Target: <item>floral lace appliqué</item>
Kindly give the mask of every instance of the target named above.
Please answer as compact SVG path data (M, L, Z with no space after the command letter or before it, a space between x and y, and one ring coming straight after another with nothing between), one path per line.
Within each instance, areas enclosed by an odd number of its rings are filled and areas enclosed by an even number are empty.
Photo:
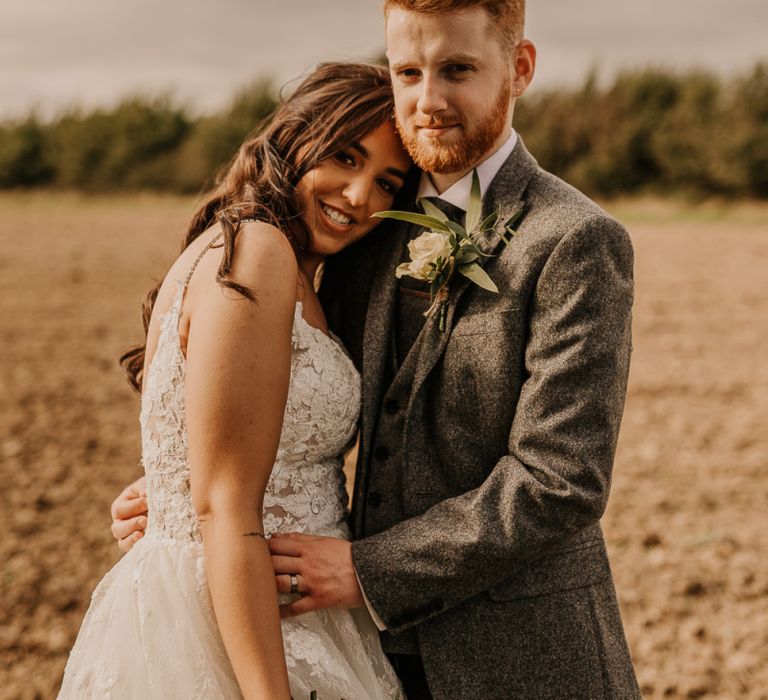
M185 287L181 282L174 303L161 319L158 344L146 375L140 418L149 510L147 534L104 578L98 585L69 659L59 697L68 699L158 697L208 700L241 697L217 627L206 577L200 526L191 503L184 396L185 360L179 343L178 324ZM301 304L297 302L293 324L290 384L278 452L264 498L264 533L296 531L348 538L341 454L354 435L360 406L360 377L340 344L303 320ZM307 614L281 624L292 695L305 698L315 689L321 699L387 700L403 697L393 672L381 650L376 629L365 611L330 610Z

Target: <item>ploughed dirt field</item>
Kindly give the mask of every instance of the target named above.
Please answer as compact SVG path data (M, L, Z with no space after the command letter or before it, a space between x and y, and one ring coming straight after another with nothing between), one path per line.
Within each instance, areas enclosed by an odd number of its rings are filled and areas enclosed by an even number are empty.
M628 638L645 698L768 698L768 272L768 206L686 205L639 201L608 205L629 227L636 247L636 297L633 365L611 499L604 522ZM188 199L148 196L112 198L40 194L0 194L0 698L55 698L64 664L95 583L120 556L108 529L110 502L122 487L139 475L138 402L124 380L115 358L139 337L139 304L144 292L172 260L192 204Z

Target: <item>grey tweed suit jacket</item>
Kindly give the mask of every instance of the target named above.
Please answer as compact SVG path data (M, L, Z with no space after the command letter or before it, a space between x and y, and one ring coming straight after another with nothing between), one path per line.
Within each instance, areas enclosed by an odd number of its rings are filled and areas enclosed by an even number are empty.
M482 244L492 254L485 267L500 289L493 295L462 278L453 280L445 332L439 330L436 314L429 318L413 348L419 358L406 410L400 496L407 518L380 533L365 532L365 484L372 465L371 448L385 385L385 370L396 292L394 269L413 230L409 225L387 224L328 263L322 293L332 328L341 336L363 373L361 440L353 506L353 559L366 595L393 635L412 628L435 699L548 698L637 698L639 694L621 622L599 520L606 506L625 395L631 347L632 246L624 228L578 191L540 168L520 140L484 196L484 214L524 212L516 237L505 247L493 233Z

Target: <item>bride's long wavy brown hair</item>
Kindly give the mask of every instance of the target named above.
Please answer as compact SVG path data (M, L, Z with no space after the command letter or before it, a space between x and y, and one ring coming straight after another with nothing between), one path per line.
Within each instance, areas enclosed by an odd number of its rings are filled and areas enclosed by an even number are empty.
M241 222L247 219L256 219L272 224L284 233L297 255L308 248L312 234L302 219L294 190L301 178L323 160L350 146L386 121L393 119L394 109L389 73L383 66L359 63L334 63L320 64L254 133L242 145L233 159L202 198L202 202L189 223L181 247L182 252L206 230L218 224L223 232L223 257L217 273L217 282L253 300L252 292L231 278L232 262ZM137 391L141 392L145 359L146 337L153 307L161 285L159 284L147 293L142 308L145 341L125 353L120 360L130 383Z

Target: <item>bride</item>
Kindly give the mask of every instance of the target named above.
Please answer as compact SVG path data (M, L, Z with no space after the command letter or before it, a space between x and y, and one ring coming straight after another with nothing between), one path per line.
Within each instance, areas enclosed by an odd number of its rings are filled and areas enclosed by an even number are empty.
M373 212L389 208L411 165L392 124L393 104L387 71L377 66L333 63L320 66L298 88L257 135L246 142L190 222L181 255L145 303L146 343L123 357L131 381L142 393L141 424L148 510L146 533L98 585L66 667L59 698L306 698L316 689L321 700L402 698L401 688L379 645L377 632L365 609L318 611L280 622L274 572L265 538L274 533L296 531L348 538L340 455L355 433L360 401L359 375L342 347L330 336L312 283L321 262L374 228Z

